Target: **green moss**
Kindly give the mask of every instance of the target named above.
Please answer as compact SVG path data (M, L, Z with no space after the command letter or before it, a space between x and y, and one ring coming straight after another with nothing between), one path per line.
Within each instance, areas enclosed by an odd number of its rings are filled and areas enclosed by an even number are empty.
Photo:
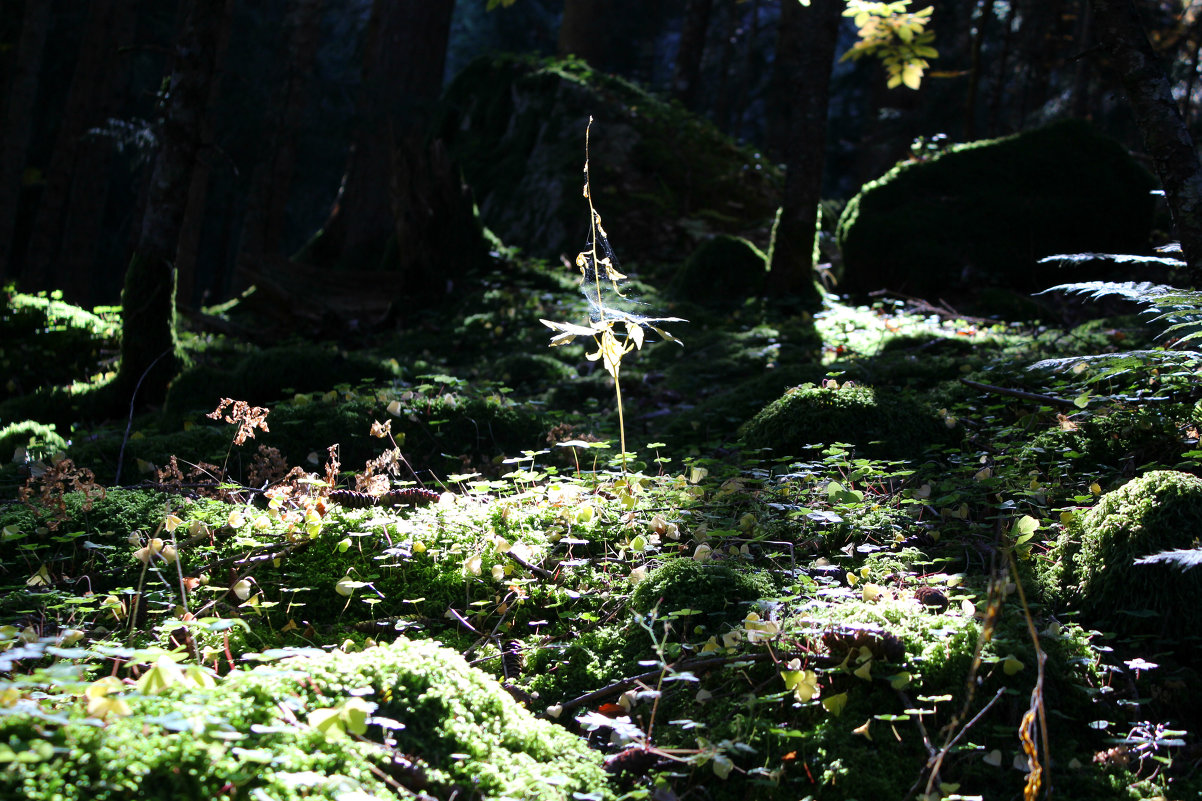
M381 797L414 797L424 789L439 798L463 793L467 787L479 799L524 798L554 801L587 791L607 794L599 757L561 727L538 720L515 703L492 679L467 665L458 654L431 644L402 641L360 653L296 657L227 677L214 690L172 691L160 696L128 695L132 715L98 727L72 713L69 722L48 724L28 716L6 715L0 722L0 741L36 759L11 762L0 776L0 794L38 801L235 798L346 798L348 793ZM354 696L376 707L362 738L327 735L307 723L310 712L338 707ZM49 744L49 751L34 752L34 740Z
M1122 633L1149 631L1178 637L1193 632L1198 598L1202 596L1202 572L1180 570L1164 565L1133 565L1136 559L1166 550L1195 547L1202 524L1202 479L1186 473L1162 470L1150 472L1101 497L1095 506L1065 530L1053 546L1041 573L1045 591L1051 600L1080 610L1092 620L1102 620Z
M166 413L173 418L194 418L195 414L211 412L223 397L245 401L253 405L270 405L299 393L325 392L341 385L351 386L382 381L393 377L392 371L375 359L356 353L344 353L334 348L310 343L297 343L292 345L253 350L239 358L232 367L200 365L185 370L172 381L166 405Z
M0 458L6 461L15 460L15 452L21 448L25 449L24 460L35 460L44 459L66 449L68 443L57 431L55 426L28 420L7 425L0 429Z
M0 383L0 399L30 394L36 390L83 381L103 370L102 363L115 346L118 325L108 316L101 316L61 301L61 293L30 295L6 290L0 291L0 347L0 375L4 375L4 383Z
M975 290L991 285L1020 290L1035 290L1074 277L1063 273L1053 280L1037 259L1050 255L1086 251L1133 253L1146 251L1152 220L1154 179L1128 156L1119 144L1094 132L1085 121L1071 120L1010 137L955 146L929 161L900 163L883 177L868 184L848 204L839 222L838 236L846 267L841 288L860 293L885 287L928 298L958 288Z
M592 193L620 259L645 263L677 262L696 240L709 233L766 234L776 206L781 173L755 153L737 147L708 122L659 99L632 83L594 71L578 59L543 61L521 56L488 56L470 63L446 88L434 127L434 135L446 142L479 200L481 219L507 243L516 244L535 256L552 258L581 249L588 229L588 207L580 196L580 169L584 159L584 133L590 115L593 119L590 160Z
M687 557L672 559L653 571L637 585L631 599L631 607L635 614L646 615L658 606L660 618L683 610L693 610L692 619L707 626L717 626L724 622L731 623L742 620L748 613L748 605L770 593L770 583L758 574L723 563L699 562Z
M528 393L544 387L553 388L578 379L577 371L573 367L550 355L517 353L504 356L495 362L495 371L490 371L490 377L508 386Z
M799 454L808 446L844 442L853 445L860 454L881 458L913 458L929 447L947 442L949 431L941 418L918 400L898 393L880 397L872 387L856 386L831 389L804 385L792 389L763 409L739 431L743 440L749 447L772 448L777 454Z
M677 299L713 308L730 308L740 305L745 298L755 297L763 292L767 274L765 254L745 239L727 235L718 235L701 243L678 270L668 288L669 295Z
M1134 469L1150 463L1175 464L1187 448L1180 427L1193 416L1192 407L1179 404L1149 404L1137 408L1117 409L1108 413L1099 413L1076 424L1076 428L1067 431L1059 426L1040 432L1020 449L1019 465L1041 468L1053 473L1066 458L1071 459L1072 471L1079 472L1106 471L1116 475L1129 474Z

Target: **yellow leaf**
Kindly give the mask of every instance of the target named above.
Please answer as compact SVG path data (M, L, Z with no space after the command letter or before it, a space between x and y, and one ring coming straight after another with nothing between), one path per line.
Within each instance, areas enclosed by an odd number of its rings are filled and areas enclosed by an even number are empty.
M865 723L853 730L853 734L861 735L871 741L872 737L870 731L871 717Z
M332 737L338 737L346 734L338 708L330 707L313 710L307 714L308 725Z
M822 698L821 702L824 708L831 714L836 717L841 715L846 705L848 698L847 692L843 692L838 694Z
M923 65L919 63L909 63L903 67L901 79L904 84L910 89L917 90L920 86L924 70Z
M817 674L812 670L787 670L780 673L787 689L792 690L799 702L808 702L819 695L819 689L817 681Z
M168 656L161 656L155 663L136 683L136 689L144 694L158 694L184 681L184 674L178 665Z

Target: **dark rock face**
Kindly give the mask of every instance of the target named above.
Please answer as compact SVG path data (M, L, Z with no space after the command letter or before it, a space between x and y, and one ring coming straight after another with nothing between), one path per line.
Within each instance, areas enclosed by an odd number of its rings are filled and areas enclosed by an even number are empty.
M1098 134L1083 120L1069 120L1010 137L955 146L929 160L901 163L850 200L838 224L838 238L846 270L839 289L857 293L887 288L921 296L996 287L1033 292L1063 281L1098 277L1057 270L1036 262L1045 256L1086 251L1118 253L1147 253L1154 212L1154 179L1114 141Z
M590 167L593 202L623 262L681 262L697 242L714 233L738 234L766 248L781 183L779 171L754 153L738 148L708 123L624 81L592 70L577 60L546 62L520 57L486 57L473 62L447 87L432 134L445 142L474 191L483 223L504 241L540 258L573 257L584 246L589 226L588 201L582 196L586 126L592 116Z

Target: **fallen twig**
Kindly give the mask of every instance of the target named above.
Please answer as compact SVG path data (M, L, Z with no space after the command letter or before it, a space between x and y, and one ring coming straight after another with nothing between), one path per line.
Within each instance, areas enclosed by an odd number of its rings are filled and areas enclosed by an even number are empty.
M960 378L961 383L978 390L1054 405L1076 408L1075 402L1051 396L976 382L965 378Z

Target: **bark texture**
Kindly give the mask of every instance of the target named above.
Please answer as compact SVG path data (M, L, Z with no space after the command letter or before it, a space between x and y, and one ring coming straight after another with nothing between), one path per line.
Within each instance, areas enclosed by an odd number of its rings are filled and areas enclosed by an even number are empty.
M39 0L26 0L14 69L8 88L3 130L0 134L0 275L13 275L10 260L14 231L26 164L26 157L33 125L33 112L44 48L51 21L52 3Z
M163 103L158 149L149 183L146 204L135 249L127 270L123 293L121 364L113 387L118 400L130 401L136 391L138 403L160 401L177 367L177 346L175 332L175 260L194 167L201 149L202 120L215 74L219 39L227 24L228 4L200 0L189 0L175 47Z
M1202 169L1194 143L1174 97L1167 73L1148 40L1135 6L1130 0L1090 0L1097 39L1111 58L1125 89L1166 197L1187 264L1189 283L1195 287L1202 286Z
M773 234L768 281L769 293L776 297L791 296L804 306L817 308L822 302L814 281L814 258L825 155L830 78L834 62L838 30L844 4L839 0L814 0L808 9L793 1L782 4L777 56L779 76L790 111L785 149L786 173L782 205Z
M320 38L320 20L323 0L294 0L287 19L288 40L285 71L265 125L268 135L264 159L254 168L238 254L238 269L244 270L268 255L278 256L284 244L283 237L286 207L296 168L297 134L307 103L309 83Z
M557 42L557 50L559 57L574 55L582 59L595 68L601 68L605 59L607 19L613 12L612 3L607 0L564 0L564 11Z
M697 102L697 94L701 71L706 35L712 10L713 0L689 0L683 22L680 43L675 62L672 89L673 97L681 102L686 108L695 109Z

